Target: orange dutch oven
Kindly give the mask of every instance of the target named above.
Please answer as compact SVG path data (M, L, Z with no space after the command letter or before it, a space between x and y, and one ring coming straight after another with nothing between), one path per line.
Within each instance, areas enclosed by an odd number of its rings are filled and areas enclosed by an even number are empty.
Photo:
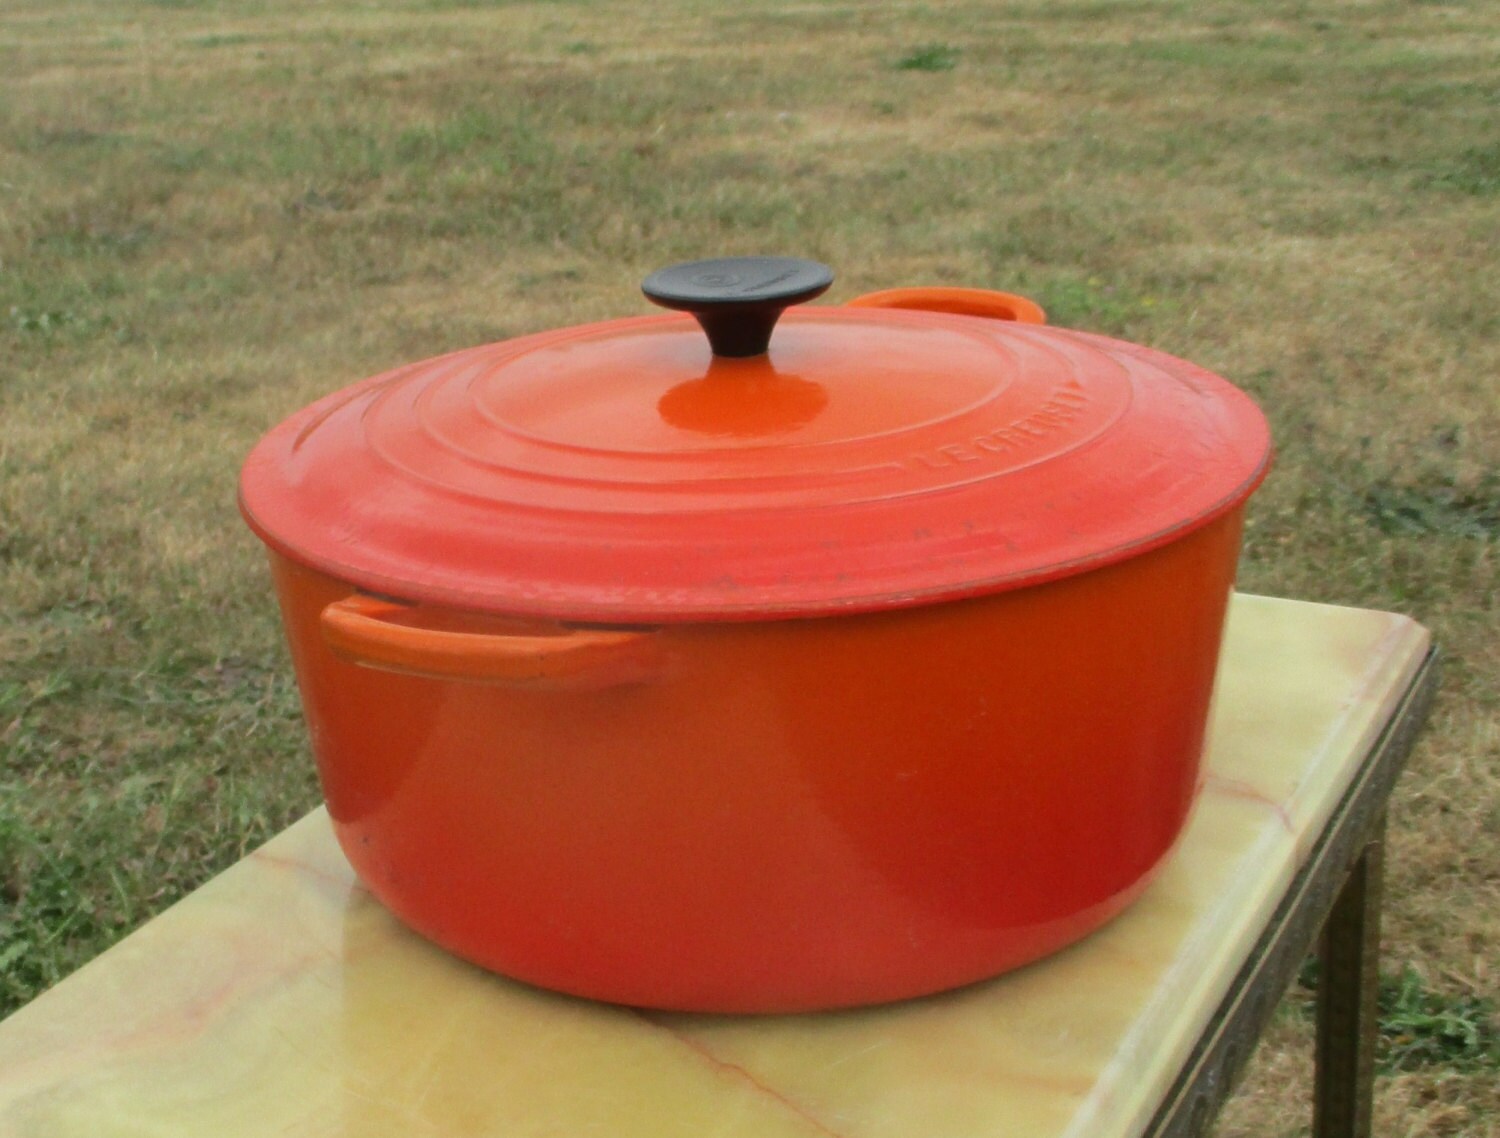
M342 847L366 886L412 929L481 966L552 989L629 1004L710 1011L787 1011L863 1004L929 993L994 975L1064 946L1108 920L1140 893L1178 836L1196 792L1209 703L1246 502L1270 461L1267 424L1246 395L1196 366L1145 347L1050 326L1026 299L968 289L905 289L784 312L828 289L824 266L782 258L739 258L677 266L647 278L647 296L676 311L524 336L400 368L340 391L291 416L259 442L242 471L241 511L267 546L329 812Z

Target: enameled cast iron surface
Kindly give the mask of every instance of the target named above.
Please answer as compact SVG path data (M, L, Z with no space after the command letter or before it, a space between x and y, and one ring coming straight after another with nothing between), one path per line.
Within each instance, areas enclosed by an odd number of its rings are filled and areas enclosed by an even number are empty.
M363 880L406 923L454 952L498 972L575 994L646 1006L719 1011L788 1011L876 1002L927 993L993 975L1069 943L1115 914L1139 892L1180 831L1196 789L1206 715L1239 538L1238 510L1178 542L1103 570L988 598L861 616L763 623L674 625L657 632L655 677L585 691L433 679L359 667L333 655L319 627L323 609L349 595L349 586L273 554L274 572L327 800L341 844Z
M267 545L325 794L343 848L369 888L415 930L483 966L548 987L628 1004L710 1011L789 1011L869 1003L928 993L996 974L1078 939L1137 896L1180 832L1193 795L1244 507L1270 457L1264 419L1224 380L1150 349L1040 325L1042 312L1023 298L965 289L900 290L794 314L771 335L781 305L819 294L832 276L808 263L753 259L680 267L647 280L654 300L691 310L714 346L682 315L630 319L522 338L394 370L307 407L261 440L242 476L241 509Z

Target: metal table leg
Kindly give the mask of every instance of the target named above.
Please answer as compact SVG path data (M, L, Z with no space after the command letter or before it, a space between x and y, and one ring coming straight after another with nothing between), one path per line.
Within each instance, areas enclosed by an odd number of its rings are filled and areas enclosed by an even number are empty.
M1370 1138L1374 1056L1377 1024L1379 903L1386 802L1433 700L1437 685L1438 657L1433 651L1423 663L1371 752L1205 1030L1198 1044L1144 1133L1151 1138L1185 1138L1205 1134L1322 927L1315 1094L1314 1138Z
M1369 1138L1372 1128L1374 1062L1378 1031L1378 971L1385 818L1382 814L1373 837L1352 868L1331 909L1319 943L1320 967L1316 1019L1314 1110L1314 1138Z

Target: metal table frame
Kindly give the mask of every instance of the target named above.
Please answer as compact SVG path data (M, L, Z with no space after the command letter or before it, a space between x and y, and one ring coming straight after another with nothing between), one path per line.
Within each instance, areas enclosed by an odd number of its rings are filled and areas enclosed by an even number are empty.
M1438 676L1438 654L1431 650L1408 686L1396 710L1362 764L1268 926L1235 979L1146 1132L1152 1138L1182 1138L1207 1132L1283 996L1316 939L1320 968L1317 1000L1313 1121L1313 1138L1369 1138L1371 1131L1377 1014L1380 913L1386 804L1434 699Z

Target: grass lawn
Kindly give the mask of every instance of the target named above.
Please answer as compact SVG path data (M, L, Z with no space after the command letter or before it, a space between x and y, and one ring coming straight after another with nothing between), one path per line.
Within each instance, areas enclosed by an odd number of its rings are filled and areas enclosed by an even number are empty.
M1500 7L1482 2L833 2L806 0L510 3L479 0L8 0L0 10L0 1015L24 1002L310 808L319 798L261 552L233 508L239 461L263 431L316 396L397 363L537 329L646 311L637 283L650 269L699 256L777 251L833 264L832 302L897 284L971 284L1033 295L1057 323L1126 337L1199 362L1251 390L1273 422L1279 466L1250 507L1242 589L1409 613L1432 627L1449 660L1438 708L1393 804L1388 888L1386 1042L1377 1121L1382 1135L1500 1134L1500 1051L1494 1007L1500 950ZM1297 994L1288 1001L1219 1134L1295 1134L1304 1129L1310 1014Z

